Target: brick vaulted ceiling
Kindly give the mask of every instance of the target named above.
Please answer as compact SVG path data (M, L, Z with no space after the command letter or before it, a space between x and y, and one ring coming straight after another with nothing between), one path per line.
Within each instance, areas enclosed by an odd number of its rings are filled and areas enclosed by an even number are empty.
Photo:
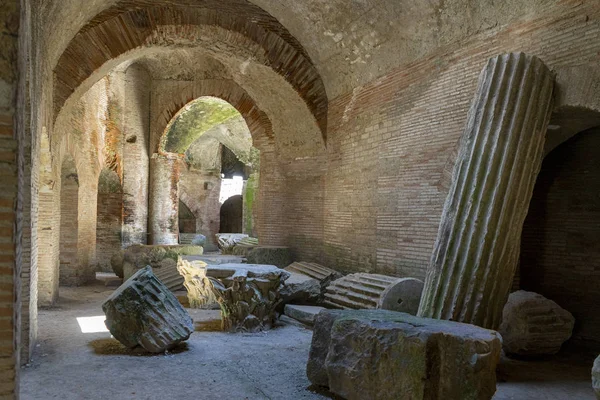
M107 62L135 49L154 46L179 46L205 44L207 39L198 28L207 27L212 30L216 27L225 30L219 36L220 40L226 41L228 46L219 47L216 51L227 51L233 48L242 48L246 50L244 56L270 68L283 77L296 91L304 101L316 120L324 136L326 130L328 101L324 85L315 67L298 41L274 18L257 6L244 1L225 2L216 0L205 1L196 6L145 6L149 3L141 0L122 3L99 14L80 30L67 46L54 69L54 115L56 116L69 97L82 83Z

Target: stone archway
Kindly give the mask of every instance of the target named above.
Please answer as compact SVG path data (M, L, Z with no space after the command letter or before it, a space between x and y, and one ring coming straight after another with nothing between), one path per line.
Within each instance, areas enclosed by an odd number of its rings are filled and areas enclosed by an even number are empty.
M220 211L220 226L219 233L242 233L243 225L243 200L241 195L235 195L226 200L222 205Z
M563 109L557 115L553 115L552 121L562 121L563 125L555 125L554 131L567 132L569 138L555 147L545 158L538 176L522 235L518 286L524 290L536 292L552 300L574 315L575 323L572 339L577 345L596 350L600 349L600 322L597 298L597 289L600 285L600 170L599 154L600 150L600 114L587 110L588 122L596 120L597 126L575 134L568 133L582 126L586 126L581 109L577 109L570 119ZM567 121L574 121L570 126Z

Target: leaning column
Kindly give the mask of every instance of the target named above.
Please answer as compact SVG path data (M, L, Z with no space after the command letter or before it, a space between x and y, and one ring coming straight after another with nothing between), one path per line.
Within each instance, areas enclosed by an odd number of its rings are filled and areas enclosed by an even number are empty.
M150 244L178 244L178 216L179 196L178 189L181 161L177 155L164 155L154 154L151 159L150 166L149 220Z
M522 228L541 163L546 130L552 106L553 75L539 58L519 53L510 53L490 59L481 74L473 103L468 114L467 125L462 137L451 186L445 203L438 235L428 270L418 316L464 322L492 329L499 327L503 307L507 299L518 260Z

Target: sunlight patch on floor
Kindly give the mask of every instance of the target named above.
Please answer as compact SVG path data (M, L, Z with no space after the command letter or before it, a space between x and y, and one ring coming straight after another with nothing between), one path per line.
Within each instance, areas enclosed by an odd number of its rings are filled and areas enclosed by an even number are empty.
M88 333L109 332L104 323L106 317L102 314L101 316L85 317L80 317L76 318L79 325L82 333Z

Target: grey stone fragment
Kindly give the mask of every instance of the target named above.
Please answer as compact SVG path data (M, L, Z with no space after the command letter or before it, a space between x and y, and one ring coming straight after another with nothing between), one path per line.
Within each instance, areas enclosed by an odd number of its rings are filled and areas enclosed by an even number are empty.
M560 349L563 343L571 337L575 319L571 314L556 303L537 293L520 290L510 294L508 301L504 307L502 320L499 331L503 338L503 346L506 353L515 355L528 356L556 354Z
M491 399L496 389L496 376L495 369L501 352L501 339L499 333L474 326L454 322L415 317L408 314L384 310L326 310L317 314L307 369L308 378L315 384L328 387L334 394L350 400L359 399L470 399L474 400Z
M263 264L274 265L280 268L284 268L290 265L293 261L290 249L288 247L274 246L255 246L247 254L248 263L257 264Z
M289 272L289 278L285 280L283 286L280 290L281 300L282 306L289 303L300 304L318 304L322 299L321 285L319 281L304 275L292 272Z
M113 271L119 278L123 278L124 276L123 268L124 260L124 251L120 250L112 256L110 261Z
M310 326L314 325L314 321L317 314L326 309L325 308L317 306L298 305L286 304L284 311L285 315L298 321Z
M193 321L175 297L161 281L156 278L149 266L138 271L122 285L103 303L102 308L106 316L105 324L113 336L127 347L132 348L139 346L152 353L159 353L172 348L181 342L187 340L194 330Z
M595 361L593 365L592 372L592 386L594 390L597 399L600 400L600 355Z

